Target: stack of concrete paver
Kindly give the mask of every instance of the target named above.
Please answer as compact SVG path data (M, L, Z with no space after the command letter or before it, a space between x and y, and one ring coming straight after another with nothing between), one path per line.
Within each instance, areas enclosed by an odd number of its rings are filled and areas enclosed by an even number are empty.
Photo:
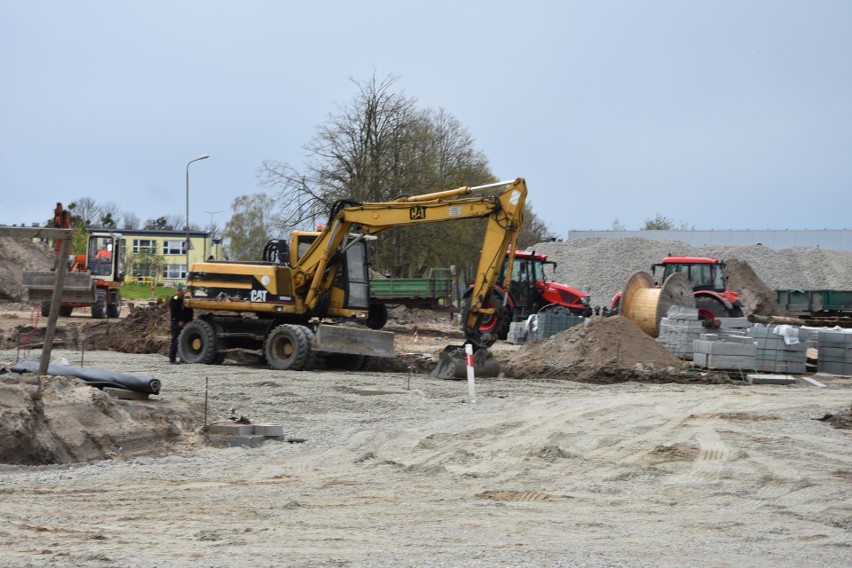
M818 333L818 354L817 371L823 373L842 375L852 375L852 333L848 330L825 330Z
M534 315L527 321L511 323L506 339L511 343L523 343L528 341L545 339L560 332L586 321L584 317L562 312L563 311L553 312L545 311Z
M799 341L798 330L795 326L777 326L756 324L752 327L751 332L756 347L755 370L776 373L799 374L806 374L806 360L807 342Z
M749 371L754 369L755 365L757 348L753 338L744 335L726 334L703 334L693 342L693 362L696 366L709 369Z
M694 341L700 339L702 335L708 333L705 322L699 320L698 309L676 306L672 306L669 310L667 317L662 318L659 325L659 334L657 340L671 353L679 358L687 360L694 359ZM718 327L715 333L714 339L741 335L753 325L745 318L717 318L716 323Z
M693 342L707 331L699 318L697 309L672 306L669 310L667 317L662 318L659 325L659 332L657 340L662 345L671 353L680 359L691 359L693 355Z
M527 321L521 321L519 322L511 322L507 337L507 342L514 344L521 344L526 342L528 337Z

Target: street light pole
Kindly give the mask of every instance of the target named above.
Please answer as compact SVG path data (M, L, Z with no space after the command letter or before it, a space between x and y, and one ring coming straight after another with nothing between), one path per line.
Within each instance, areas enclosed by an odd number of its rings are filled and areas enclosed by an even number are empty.
M189 263L190 249L189 224L189 166L191 163L209 158L209 155L205 154L188 162L186 166L186 228L185 226L186 234L185 248L186 258L186 279L189 280L190 261Z

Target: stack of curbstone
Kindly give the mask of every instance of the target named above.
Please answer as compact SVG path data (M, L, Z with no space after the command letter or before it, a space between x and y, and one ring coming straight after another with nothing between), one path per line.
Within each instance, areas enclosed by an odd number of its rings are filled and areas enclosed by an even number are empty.
M538 340L545 339L581 323L586 320L584 317L571 314L561 313L552 313L546 311L538 313L535 317L535 323L531 322L527 336L527 340Z
M704 334L693 342L693 362L697 367L722 370L750 370L755 368L757 347L751 337L730 335L723 339L717 334Z
M520 322L511 322L507 336L507 342L514 344L521 344L526 342L528 336L527 323L525 320Z
M798 340L798 328L791 326L773 326L757 324L752 327L751 332L757 348L755 366L756 370L776 373L797 374L806 374L806 357L807 343Z
M218 442L229 447L241 446L246 447L256 447L268 439L284 440L283 426L275 424L243 424L231 422L221 422L209 424L207 432L211 437L211 441Z
M836 330L818 332L818 357L817 368L818 372L839 375L852 375L852 334L848 330L842 331Z

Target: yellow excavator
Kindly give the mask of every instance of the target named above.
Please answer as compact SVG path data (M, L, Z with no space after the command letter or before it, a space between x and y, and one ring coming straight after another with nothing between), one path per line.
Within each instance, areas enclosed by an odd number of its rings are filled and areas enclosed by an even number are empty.
M462 330L475 351L474 366L484 374L495 374L496 366L487 350L497 338L481 331L483 319L495 317L495 308L489 302L506 255L514 256L527 193L525 180L519 179L474 187L464 187L381 202L337 202L332 208L328 225L320 232L293 231L290 244L271 240L264 249L262 261L210 261L193 264L188 277L185 306L205 313L185 325L177 341L181 358L184 363L218 364L232 352L250 360L265 360L273 369L302 370L313 368L318 355L328 367L359 369L369 356L394 357L393 333L381 330L388 318L385 305L371 302L367 242L375 234L395 227L476 218L487 218L484 240L469 305L462 314ZM464 376L464 346L447 346L434 376L448 378ZM506 270L504 286L511 280L511 270Z

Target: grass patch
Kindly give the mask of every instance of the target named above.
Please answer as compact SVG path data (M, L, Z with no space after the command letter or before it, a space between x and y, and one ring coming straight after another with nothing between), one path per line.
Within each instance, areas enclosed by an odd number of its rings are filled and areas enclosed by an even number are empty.
M124 284L121 288L121 293L124 300L154 300L158 299L169 300L175 293L175 287L169 287L157 286L152 293L150 286L142 284Z

